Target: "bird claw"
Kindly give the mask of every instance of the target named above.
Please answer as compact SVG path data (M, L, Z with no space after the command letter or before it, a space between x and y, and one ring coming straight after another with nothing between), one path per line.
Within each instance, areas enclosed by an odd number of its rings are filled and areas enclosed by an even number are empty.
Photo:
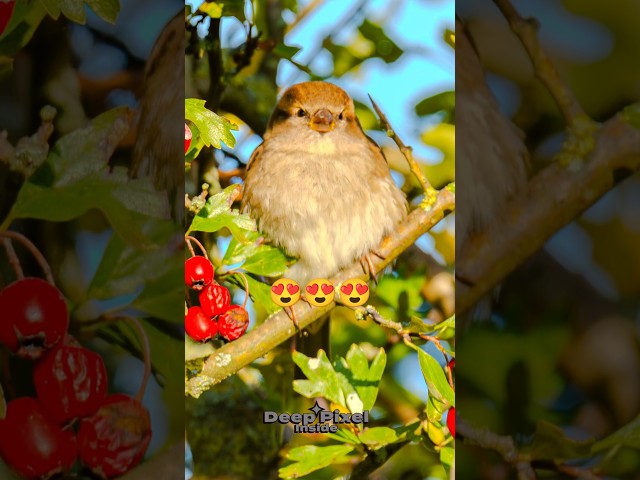
M295 311L293 306L291 307L284 307L284 310L287 315L291 320L292 321L299 336L302 336L302 332L299 326Z
M385 258L375 251L371 251L365 254L361 257L360 262L364 272L372 278L376 286L378 285L377 273L378 273L373 265L372 256L373 255L377 256L382 259Z

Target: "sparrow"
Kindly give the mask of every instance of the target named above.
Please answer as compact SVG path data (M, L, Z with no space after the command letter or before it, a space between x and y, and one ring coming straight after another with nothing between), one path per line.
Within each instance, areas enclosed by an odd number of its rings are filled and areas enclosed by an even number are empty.
M146 63L143 90L140 101L137 139L134 149L130 174L132 178L149 177L157 189L168 191L174 218L181 223L184 215L184 157L183 146L184 90L185 75L184 62L185 41L184 26L184 14L183 9L165 26L157 39Z
M524 189L528 180L529 153L525 143L523 132L501 112L497 101L486 82L485 74L472 37L462 21L456 17L456 130L458 138L465 139L457 143L456 168L456 251L464 251L477 235L483 232L490 236L500 234L493 227L498 219L504 218L508 201ZM482 299L469 313L457 317L463 327L473 320L488 320L497 291ZM456 279L468 285L472 282L481 282L483 279L468 279L464 278L465 264L456 263Z
M472 38L460 19L456 17L456 129L458 136L465 140L457 143L456 168L457 203L456 234L456 249L463 249L473 235L489 229L495 220L504 216L506 202L525 188L528 176L528 150L524 142L524 133L501 112L497 101L486 82L485 74Z
M241 209L255 219L259 230L269 242L280 247L290 256L297 258L297 262L283 275L304 287L313 278L330 278L341 270L371 253L385 236L391 233L407 215L408 205L405 195L395 184L382 151L363 131L355 112L354 102L344 90L330 83L316 81L297 84L284 91L270 117L263 141L253 153L247 165Z

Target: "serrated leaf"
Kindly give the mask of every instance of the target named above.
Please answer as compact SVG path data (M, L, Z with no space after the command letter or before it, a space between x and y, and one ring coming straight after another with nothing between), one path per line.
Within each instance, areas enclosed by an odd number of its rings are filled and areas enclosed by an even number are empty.
M236 194L237 190L241 186L235 185L231 185L221 192L210 197L207 201L205 205L194 218L187 232L199 231L212 233L227 228L236 239L242 242L248 241L247 233L257 231L255 222L248 214L242 214L236 209L231 209L232 195Z
M614 447L624 446L640 450L640 415L629 423L607 437L593 444L591 451L594 453L598 453Z
M383 374L386 364L386 351L381 347L369 366L366 356L360 347L356 344L352 344L344 360L339 357L336 361L336 369L346 376L350 383L355 389L362 403L362 410L371 410L375 403L379 388L379 384ZM354 411L352 410L353 413L360 413Z
M355 445L362 443L356 433L350 429L346 428L339 428L336 433L325 433L326 437L343 443L349 443Z
M294 462L290 465L279 469L279 474L281 478L298 478L333 464L346 463L351 460L348 456L355 448L348 445L340 445L319 447L314 445L308 445L294 448L287 453L286 458Z
M84 7L84 0L58 0L58 4L62 14L67 18L72 21L79 24L86 24L86 15Z
M365 444L374 449L378 449L395 442L399 440L399 438L396 431L391 428L385 427L373 427L369 428L359 435L360 441Z
M568 438L561 428L546 421L540 419L537 423L532 446L529 453L530 457L534 460L562 460L582 458L588 456L591 452L591 448L594 442L593 440L580 441Z
M287 268L288 262L287 256L278 248L268 245L262 245L242 264L241 268L246 271L254 274L269 277L275 277L283 275Z
M346 406L346 397L341 385L345 379L340 379L329 359L324 351L320 350L316 358L309 357L297 351L293 352L292 357L294 362L302 371L308 380L294 380L293 387L296 392L308 398L312 398L321 396L341 406Z
M205 100L191 98L185 100L185 118L194 123L197 128L201 138L205 145L214 147L220 150L222 141L232 149L235 145L235 138L230 130L238 130L237 126L226 119L209 110L205 106Z
M108 162L115 149L129 129L130 111L124 107L105 112L91 121L87 127L75 131L61 138L51 150L46 161L22 187L10 214L10 218L33 218L52 221L66 221L79 217L89 210L94 208L103 212L116 232L129 242L141 246L150 244L141 227L148 218L169 219L169 206L166 193L155 191L149 179L129 179L125 168L115 168L111 171Z
M438 400L450 406L455 406L455 395L445 376L443 369L435 359L420 349L418 352L419 362L424 378L429 390L429 395L434 397Z

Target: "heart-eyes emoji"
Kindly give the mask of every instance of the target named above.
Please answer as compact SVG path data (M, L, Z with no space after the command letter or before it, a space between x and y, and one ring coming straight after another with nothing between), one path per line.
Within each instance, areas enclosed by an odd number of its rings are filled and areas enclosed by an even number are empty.
M334 301L335 291L334 287L329 280L320 278L310 281L305 288L305 298L310 305L318 307L327 305Z
M290 307L299 301L300 297L300 287L295 281L285 278L275 281L271 288L271 298L276 305L283 307Z
M340 301L346 306L353 307L360 306L367 302L369 298L369 286L357 277L344 281L340 287Z

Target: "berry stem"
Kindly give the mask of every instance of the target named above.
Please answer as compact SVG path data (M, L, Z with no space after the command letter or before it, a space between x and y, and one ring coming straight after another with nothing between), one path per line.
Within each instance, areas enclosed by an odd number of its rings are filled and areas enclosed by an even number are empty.
M151 359L149 342L147 334L139 320L133 317L127 316L121 316L120 318L129 324L136 332L141 347L144 364L144 372L142 381L139 389L135 396L136 400L142 402L151 372Z
M199 247L202 252L204 257L208 259L209 259L208 256L207 252L205 248L199 240L192 236L186 234L185 238L192 254L192 256L196 256L191 246L190 241L192 241L196 243Z
M24 277L24 273L21 266L20 262L17 256L10 239L8 238L3 238L2 241L11 265L15 273L18 280L22 280Z
M187 238L185 236L185 241L187 244L189 250L191 254L191 256L195 256L195 252L192 246L191 241Z
M55 284L50 266L42 254L34 244L22 234L12 231L0 231L0 238L6 238L20 242L33 256L37 261L41 267L47 280L50 284L55 286Z
M234 271L229 271L229 273L239 275L242 279L244 284L245 290L246 295L242 306L245 310L246 309L246 305L249 298L249 286L248 281L245 274L242 272L236 270Z

